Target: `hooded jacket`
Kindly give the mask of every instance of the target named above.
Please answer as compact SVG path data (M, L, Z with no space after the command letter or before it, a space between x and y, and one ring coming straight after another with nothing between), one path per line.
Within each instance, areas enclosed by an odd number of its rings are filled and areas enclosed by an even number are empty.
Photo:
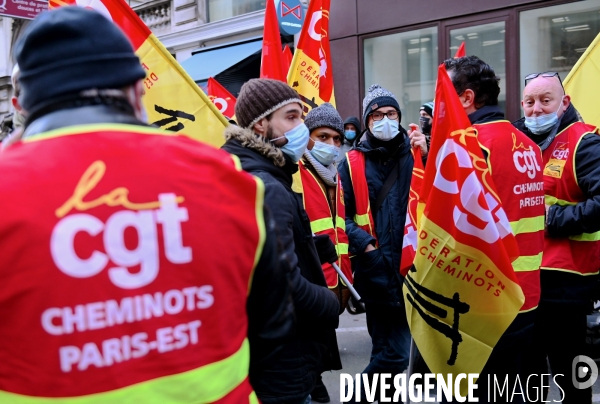
M327 288L317 251L313 242L309 219L303 207L302 196L292 190L292 174L298 170L297 164L288 159L279 149L250 130L231 125L225 132L226 143L222 148L239 158L244 170L260 178L265 184L265 204L269 209L276 224L279 239L290 268L289 275L293 291L293 299L297 321L297 335L295 340L288 343L279 355L277 360L259 376L250 379L262 403L276 403L300 401L310 394L318 376L323 370L340 369L341 365L335 333L339 320L338 314L339 306L337 297Z
M344 135L344 139L340 148L340 154L336 162L339 163L344 157L346 153L354 147L359 141L361 134L361 127L359 119L353 116L347 118L344 122L344 128L346 124L351 124L355 126L357 131L356 136L352 141L349 141Z
M546 237L566 237L583 233L592 233L600 230L600 159L600 136L592 133L583 136L575 153L575 170L579 186L583 193L587 196L587 200L574 205L566 206L553 205L548 209L546 221ZM583 303L589 300L591 291L596 287L597 277L580 276L558 271L542 271L542 300L561 302ZM542 147L542 151L551 144L555 136L580 119L574 105L570 104L564 114L560 117L558 127L540 135L533 134L525 125L525 117L516 121L512 124ZM589 258L598 260L598 256Z
M385 181L400 158L406 154L409 154L400 170L398 178L391 188L378 212L373 212L378 245L376 250L364 253L369 244L375 244L375 239L368 233L357 225L353 218L356 212L355 197L349 170L347 159L342 160L338 169L344 192L344 199L346 206L346 232L348 236L350 255L356 256L353 260L353 269L355 273L355 285L360 289L361 271L368 275L369 286L363 289L361 296L365 301L376 302L396 306L403 306L403 300L401 288L403 280L399 274L399 270L410 184L414 161L410 151L410 142L405 130L400 126L400 132L396 138L388 142L378 141L367 131L367 139L356 145L355 149L364 154L370 205L373 206Z

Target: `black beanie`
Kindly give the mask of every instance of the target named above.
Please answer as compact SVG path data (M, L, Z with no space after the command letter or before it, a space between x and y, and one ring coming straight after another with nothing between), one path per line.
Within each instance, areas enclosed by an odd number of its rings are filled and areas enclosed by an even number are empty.
M128 38L118 27L102 15L95 11L75 6L66 6L41 13L27 28L15 46L14 56L20 67L21 73L19 78L22 88L20 103L29 113L52 100L71 94L75 94L87 89L115 89L133 84L146 76Z
M401 121L401 116L400 107L396 98L392 93L382 87L378 84L372 84L369 88L363 102L363 123L365 127L368 127L368 115L379 108L389 106L393 107L399 112L399 121Z

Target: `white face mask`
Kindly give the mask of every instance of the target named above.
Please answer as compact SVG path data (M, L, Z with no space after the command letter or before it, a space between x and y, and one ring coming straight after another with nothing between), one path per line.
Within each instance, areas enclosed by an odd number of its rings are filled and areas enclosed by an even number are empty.
M339 156L340 148L332 145L327 144L323 142L316 141L313 147L310 151L312 156L324 166L327 167L331 165L337 158Z
M525 124L533 134L542 134L547 132L555 126L558 122L558 112L563 105L564 96L563 96L557 110L548 114L541 115L536 117L535 116L527 117L525 119Z
M373 125L372 134L378 139L384 141L388 141L394 138L398 135L399 131L399 122L395 120L391 120L385 116L382 120L378 121L374 121Z
M287 138L288 142L283 146L281 147L281 151L290 157L293 161L297 163L305 152L309 139L310 133L307 126L303 123L302 123L285 133L283 137ZM279 138L271 139L271 143L281 138L280 136Z

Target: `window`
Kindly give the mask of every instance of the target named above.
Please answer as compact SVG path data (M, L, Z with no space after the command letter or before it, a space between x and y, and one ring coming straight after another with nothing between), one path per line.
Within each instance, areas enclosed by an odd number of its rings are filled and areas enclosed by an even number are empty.
M563 81L572 68L600 30L600 0L589 0L526 11L520 13L520 96L524 87L524 77L528 74L537 72L554 71L558 72Z
M491 23L450 30L450 46L452 57L462 42L465 42L466 55L475 55L493 67L496 74L500 79L500 92L498 100L498 104L499 108L506 112L506 66L505 43L505 21Z
M405 128L409 123L418 123L420 106L424 103L433 100L437 75L438 58L437 27L417 30L364 39L364 77L365 93L371 84L377 83L394 94L400 104L402 115L402 124Z
M220 20L237 16L255 11L261 10L266 8L266 0L208 0L208 18L209 22L219 21Z

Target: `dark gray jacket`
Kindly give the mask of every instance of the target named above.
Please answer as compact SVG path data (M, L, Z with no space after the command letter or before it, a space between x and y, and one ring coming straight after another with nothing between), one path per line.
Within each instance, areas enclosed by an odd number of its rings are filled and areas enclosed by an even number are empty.
M227 141L222 148L240 159L243 169L261 179L265 185L265 204L269 209L276 223L278 236L289 264L295 310L297 321L297 338L286 346L276 362L264 372L260 380L256 380L253 384L259 398L264 403L279 403L299 401L309 395L319 374L325 370L340 369L341 365L335 333L339 320L339 303L335 294L328 290L314 243L309 219L303 207L302 196L292 190L292 174L299 169L297 165L286 158L279 148L273 146L251 131L232 126L225 131Z

